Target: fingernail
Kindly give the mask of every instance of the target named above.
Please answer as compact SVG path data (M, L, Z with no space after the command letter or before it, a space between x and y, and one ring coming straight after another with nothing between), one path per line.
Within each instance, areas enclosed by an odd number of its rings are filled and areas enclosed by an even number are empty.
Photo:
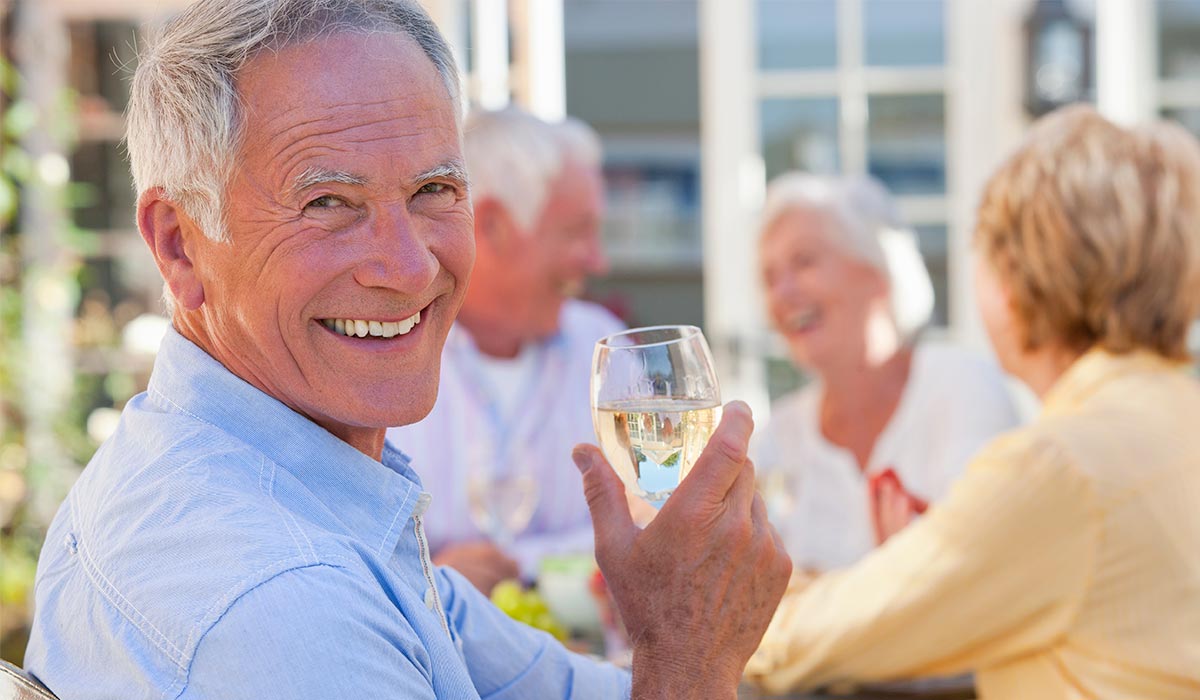
M594 457L592 451L582 445L575 447L572 453L572 458L575 464L581 473L585 473L590 469L594 462Z

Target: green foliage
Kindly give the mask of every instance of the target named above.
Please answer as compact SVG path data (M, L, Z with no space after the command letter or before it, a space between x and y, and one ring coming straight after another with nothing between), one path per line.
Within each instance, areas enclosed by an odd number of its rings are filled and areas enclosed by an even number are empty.
M53 417L54 440L69 463L65 465L29 453L26 431L28 424L23 407L23 381L30 361L24 344L25 304L21 289L35 279L73 307L80 298L78 255L93 252L97 248L95 235L68 224L63 231L37 232L51 236L70 253L48 266L24 267L18 218L22 187L37 175L34 160L20 142L34 128L46 129L60 143L75 143L75 96L63 90L48 120L31 101L20 98L21 78L13 66L0 55L0 216L0 657L21 662L37 558L48 525L47 515L64 494L77 471L72 465L85 464L97 447L86 433L86 418L95 405L111 405L106 389L107 373L75 374L72 399L64 412ZM68 186L58 200L64 209L86 200L90 193L80 186ZM117 378L111 384L122 393L128 392L128 382Z

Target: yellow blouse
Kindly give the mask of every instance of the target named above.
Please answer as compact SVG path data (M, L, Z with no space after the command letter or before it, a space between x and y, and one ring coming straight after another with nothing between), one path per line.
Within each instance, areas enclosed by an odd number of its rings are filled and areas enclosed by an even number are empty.
M789 590L747 671L748 678L774 692L846 680L861 681L952 674L974 669L980 698L1021 700L1103 698L1200 698L1200 383L1182 368L1148 352L1119 356L1093 350L1075 363L1048 393L1041 416L1030 425L998 438L980 452L947 497L916 522L849 569L831 573Z

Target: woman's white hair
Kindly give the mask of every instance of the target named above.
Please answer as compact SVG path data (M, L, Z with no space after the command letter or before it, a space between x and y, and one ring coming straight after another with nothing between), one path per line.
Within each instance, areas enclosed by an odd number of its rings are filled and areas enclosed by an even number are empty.
M464 130L464 155L471 180L473 200L477 202L490 198L497 200L515 220L520 230L529 233L546 203L552 181L561 174L568 159L589 168L599 168L602 160L601 144L595 132L584 122L571 118L555 123L548 123L515 106L499 110L470 112Z
M848 254L872 266L888 279L893 318L902 337L909 341L930 321L934 305L934 294L930 277L919 250L914 232L901 221L892 199L883 185L869 176L832 178L791 171L777 177L768 186L759 233L765 233L781 216L798 209L821 214L827 223L826 234Z
M127 116L126 142L136 191L140 195L150 188L161 187L166 198L178 203L214 241L228 239L222 198L233 171L240 142L240 106L236 88L237 75L258 52L279 49L338 32L392 32L411 36L437 69L458 114L460 105L458 75L451 51L430 18L415 0L198 0L156 32L140 55L132 83Z

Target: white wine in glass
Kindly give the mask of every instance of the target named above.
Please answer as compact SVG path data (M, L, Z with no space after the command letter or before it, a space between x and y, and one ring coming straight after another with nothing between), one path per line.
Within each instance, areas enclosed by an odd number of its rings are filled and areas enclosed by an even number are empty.
M593 420L599 443L608 460L632 493L660 508L690 470L707 443L721 416L720 396L710 352L702 333L695 326L663 326L628 330L602 339L597 345L593 363L592 392Z

